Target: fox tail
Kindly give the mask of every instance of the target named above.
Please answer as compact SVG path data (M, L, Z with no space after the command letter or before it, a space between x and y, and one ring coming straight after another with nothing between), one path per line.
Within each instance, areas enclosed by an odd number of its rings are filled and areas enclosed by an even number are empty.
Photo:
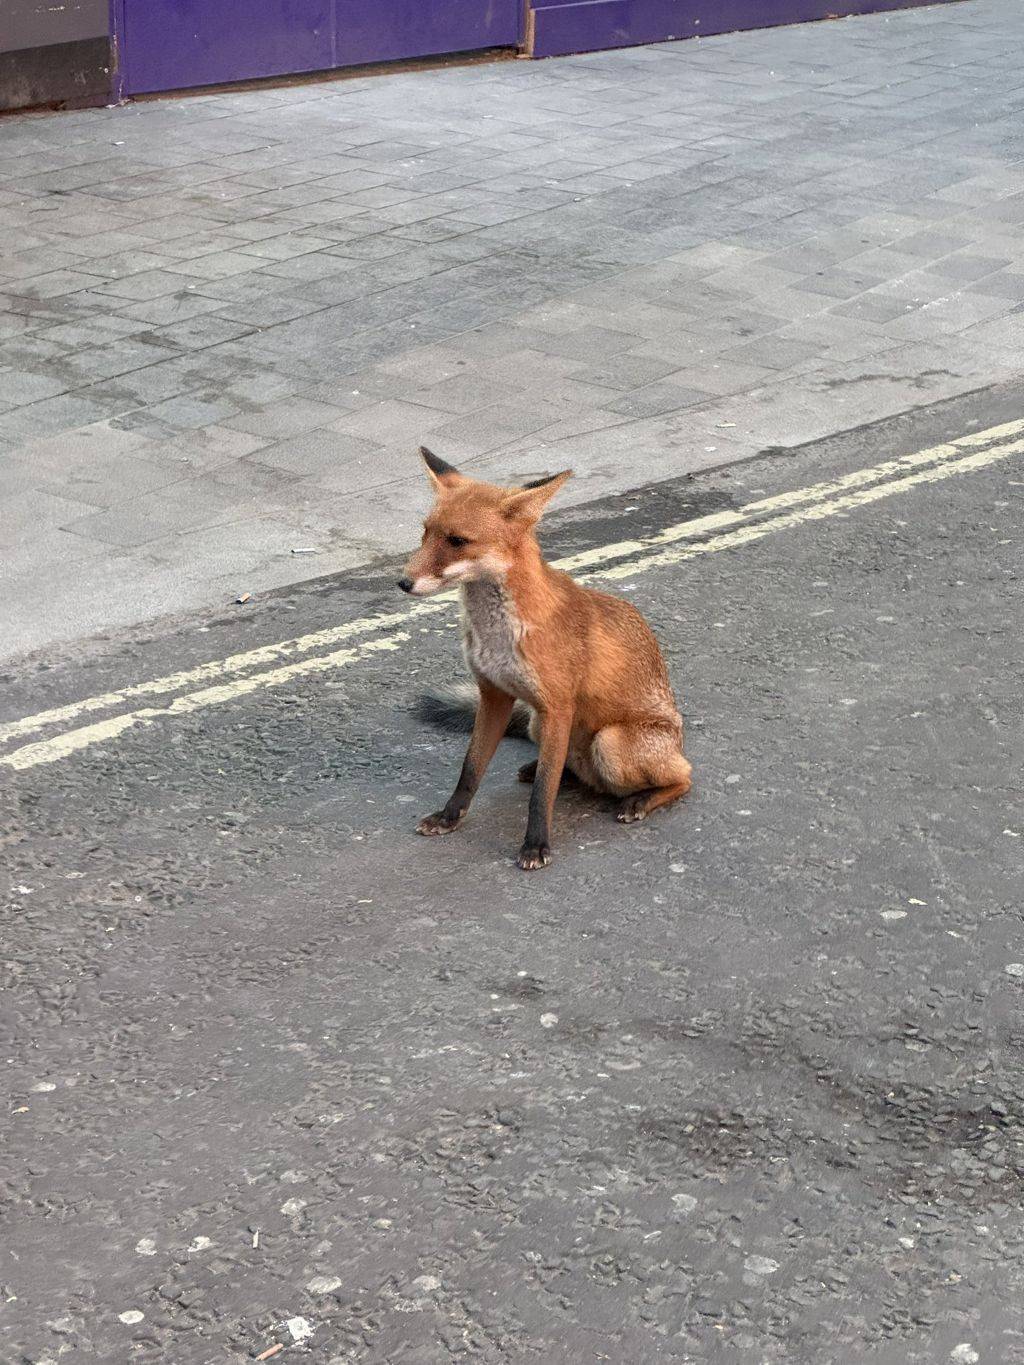
M454 733L466 733L471 732L479 698L477 686L469 681L440 688L427 690L418 697L415 706L415 713L419 718L436 727ZM532 713L531 708L524 702L516 700L506 734L510 736L528 738L528 728Z

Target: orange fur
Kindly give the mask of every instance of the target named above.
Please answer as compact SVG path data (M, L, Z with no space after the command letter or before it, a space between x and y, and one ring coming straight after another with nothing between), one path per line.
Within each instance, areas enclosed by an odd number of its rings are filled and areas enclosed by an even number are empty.
M446 808L421 822L421 833L446 833L460 822L496 746L495 728L507 724L510 699L521 699L532 708L531 734L540 745L527 837L519 858L520 867L543 866L550 858L550 814L564 765L590 786L627 798L618 812L621 821L634 821L689 791L691 767L683 755L683 726L660 649L645 620L632 604L582 585L545 563L533 529L551 495L570 477L567 471L534 488L510 489L468 479L429 452L422 451L438 497L426 520L422 545L409 561L403 586L420 596L463 584L466 653L481 689L480 710L460 784Z

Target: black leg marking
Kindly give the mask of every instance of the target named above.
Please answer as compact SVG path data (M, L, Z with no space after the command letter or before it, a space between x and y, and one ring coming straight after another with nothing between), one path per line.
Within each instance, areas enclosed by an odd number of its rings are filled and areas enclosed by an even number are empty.
M479 785L479 780L469 756L467 755L455 790L442 810L422 818L417 827L417 832L423 835L437 835L453 832L462 822L469 809L473 796Z

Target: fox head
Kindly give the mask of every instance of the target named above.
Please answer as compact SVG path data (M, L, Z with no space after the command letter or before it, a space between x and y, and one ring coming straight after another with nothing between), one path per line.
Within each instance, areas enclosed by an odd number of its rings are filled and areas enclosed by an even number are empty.
M504 488L468 478L423 446L419 449L437 498L426 519L420 548L413 553L397 586L414 596L427 596L465 582L502 578L523 551L525 541L533 541L533 528L552 496L572 474L568 470L522 487Z

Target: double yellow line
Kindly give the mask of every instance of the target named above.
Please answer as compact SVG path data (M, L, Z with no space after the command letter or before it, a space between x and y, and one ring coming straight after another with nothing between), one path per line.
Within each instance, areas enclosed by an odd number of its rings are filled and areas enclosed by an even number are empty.
M397 650L411 638L406 628L421 618L448 610L454 592L395 612L360 618L334 627L214 660L190 669L87 698L0 725L0 747L52 729L52 736L12 747L0 757L0 765L20 771L59 760L111 740L133 728L229 702L303 677L337 671L382 651ZM1024 452L1024 420L1016 420L836 478L745 504L740 508L673 524L648 537L603 545L554 562L586 582L619 580L723 550L741 547L782 530L835 516L918 487L982 469ZM127 710L121 709L141 699L172 696L174 700ZM86 724L77 723L89 715L118 712Z

